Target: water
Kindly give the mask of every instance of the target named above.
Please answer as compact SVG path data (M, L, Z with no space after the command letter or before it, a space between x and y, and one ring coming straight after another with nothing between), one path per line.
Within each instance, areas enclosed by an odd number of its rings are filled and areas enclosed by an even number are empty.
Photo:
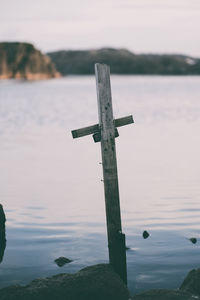
M54 80L31 82L12 80L0 82L0 201L3 205L7 216L6 229L7 243L3 260L0 266L0 287L16 284L25 284L37 277L44 277L63 272L73 273L88 265L108 262L103 185L101 181L102 177L100 145L94 143L91 136L73 140L71 134L71 130L97 123L97 106L95 84L95 78L91 77L68 77ZM128 274L129 288L132 294L151 288L177 288L189 270L200 266L200 224L199 220L200 210L200 137L199 133L200 123L200 77L118 76L112 76L112 87L114 114L116 118L133 114L135 124L119 128L120 137L116 139L123 230L126 234L127 244L131 249L127 251ZM71 258L73 262L60 268L53 261L60 256ZM144 241L142 234L147 229L151 236ZM193 237L197 237L197 243L193 244L187 239Z

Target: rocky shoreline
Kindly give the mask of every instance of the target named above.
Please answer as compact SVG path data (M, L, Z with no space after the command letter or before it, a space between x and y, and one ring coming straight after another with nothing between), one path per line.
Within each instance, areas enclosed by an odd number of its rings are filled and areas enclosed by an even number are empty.
M49 56L43 54L31 44L25 43L3 42L5 43L0 43L0 79L15 79L36 80L47 79L60 77L61 75L56 69Z
M65 274L67 273L60 274L47 278L43 278L34 280L29 284L25 286L12 286L0 289L0 300L78 300L189 300L200 299L200 269L190 271L179 289L157 289L146 291L131 297L127 288L120 278L112 269L109 264L100 264L85 268L74 274Z
M47 278L36 279L26 286L11 286L0 289L0 300L80 300L158 300L189 300L200 299L200 269L190 271L179 288L177 289L157 289L146 291L131 297L126 286L119 276L119 275L115 273L109 264L100 264L88 267L87 267L74 274L63 273ZM6 244L5 225L6 219L2 204L0 204L0 263L2 261ZM60 257L54 261L60 266L61 266L72 261L64 257Z

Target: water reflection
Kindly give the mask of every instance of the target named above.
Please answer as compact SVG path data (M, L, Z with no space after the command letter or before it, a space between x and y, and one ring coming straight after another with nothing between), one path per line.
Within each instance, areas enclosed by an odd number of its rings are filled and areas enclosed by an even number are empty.
M102 170L99 164L100 154L99 145L91 145L92 141L89 137L77 142L73 141L70 130L97 122L95 79L91 77L68 77L57 80L22 84L11 81L1 84L0 95L0 162L1 166L0 179L1 184L0 199L6 200L6 234L9 240L6 246L6 255L0 269L0 288L12 284L25 284L37 277L47 277L60 272L54 262L55 258L64 256L73 258L74 262L63 267L64 272L74 272L89 265L108 261L103 188L101 180ZM199 165L200 139L199 135L200 119L200 77L160 77L114 76L112 81L114 112L116 118L124 115L133 114L136 122L134 127L121 128L120 139L116 141L117 146L123 230L127 237L127 245L132 249L127 252L128 275L131 294L150 288L177 288L190 269L196 268L199 263L200 242L199 237L200 226L199 219L200 207L199 203L200 193L199 182L200 178ZM142 239L142 233L146 229L150 234L149 239ZM196 238L197 242L192 244L191 238ZM3 243L0 243L3 252Z
M3 208L3 207L0 203L0 263L1 263L3 259L4 253L6 246L6 242L5 225L5 220L6 222L5 214Z

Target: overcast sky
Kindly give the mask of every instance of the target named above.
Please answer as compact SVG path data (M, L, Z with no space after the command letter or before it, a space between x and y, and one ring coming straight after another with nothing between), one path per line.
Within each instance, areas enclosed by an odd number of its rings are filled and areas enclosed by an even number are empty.
M127 48L132 51L138 53L180 53L200 57L200 0L88 0L0 0L0 41L24 41L33 43L36 47L45 52L61 49L83 49L105 47Z

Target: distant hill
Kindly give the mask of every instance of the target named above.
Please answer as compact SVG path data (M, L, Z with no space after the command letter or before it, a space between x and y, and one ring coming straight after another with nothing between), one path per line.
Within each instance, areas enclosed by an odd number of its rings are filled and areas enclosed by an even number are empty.
M164 75L200 75L200 59L193 58L188 56L180 55L165 55L143 54L137 55L125 49L102 48L97 50L88 50L78 51L66 50L48 53L59 72L64 75L73 74L94 74L94 63L104 63L110 65L111 71L114 74L139 74L143 75L148 74L157 75L155 74Z
M43 79L58 77L61 75L56 69L50 58L46 55L42 54L39 50L35 49L33 45L28 43L9 42L0 43L0 79L19 78L23 78L28 80Z

